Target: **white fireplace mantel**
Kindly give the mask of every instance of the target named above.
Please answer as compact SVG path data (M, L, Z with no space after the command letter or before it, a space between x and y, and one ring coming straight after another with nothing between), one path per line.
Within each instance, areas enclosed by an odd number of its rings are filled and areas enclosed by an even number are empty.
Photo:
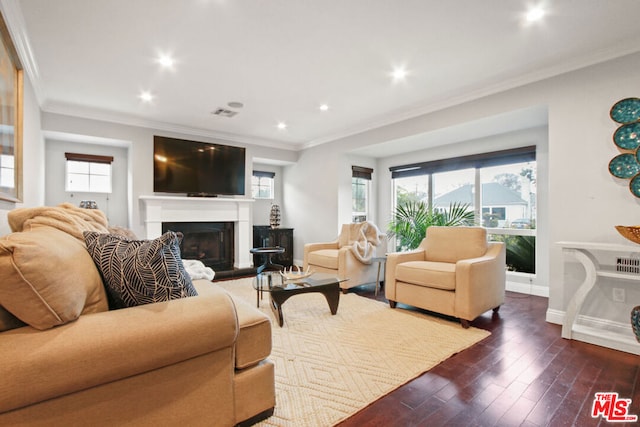
M234 222L234 268L248 268L252 266L252 261L250 252L252 239L251 226L251 204L255 200L247 198L221 198L166 196L158 196L144 195L139 197L141 217L144 223L147 240L159 237L162 233L162 222Z

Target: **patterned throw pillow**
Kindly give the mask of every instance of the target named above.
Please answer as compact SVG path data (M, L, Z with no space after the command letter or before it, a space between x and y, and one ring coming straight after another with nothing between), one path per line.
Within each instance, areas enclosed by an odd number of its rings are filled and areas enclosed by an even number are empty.
M122 236L111 234L103 234L95 232L83 232L88 251L101 274L109 296L111 308L123 308L198 295L189 276L186 272L181 259L179 246L182 236L170 231L155 240L130 240Z

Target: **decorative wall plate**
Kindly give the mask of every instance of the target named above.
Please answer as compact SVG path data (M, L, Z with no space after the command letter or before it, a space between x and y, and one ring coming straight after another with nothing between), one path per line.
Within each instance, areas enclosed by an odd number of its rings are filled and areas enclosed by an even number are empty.
M626 124L619 127L614 133L613 138L615 145L622 149L629 150L636 150L640 144L640 122L636 122L634 123Z
M632 194L637 197L640 198L640 174L635 176L631 179L631 180L629 184L629 188Z
M640 98L626 98L621 100L614 104L610 111L610 117L615 121L622 124L632 123L640 120Z
M624 153L613 158L609 163L609 172L615 177L625 179L631 178L640 173L640 165L636 158L636 154L632 153ZM638 183L640 189L640 179Z

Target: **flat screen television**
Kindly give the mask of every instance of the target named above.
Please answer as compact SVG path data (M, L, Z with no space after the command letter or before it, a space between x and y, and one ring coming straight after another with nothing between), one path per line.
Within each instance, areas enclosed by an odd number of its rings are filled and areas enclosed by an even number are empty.
M154 135L154 193L185 193L192 196L245 195L245 148L164 137Z

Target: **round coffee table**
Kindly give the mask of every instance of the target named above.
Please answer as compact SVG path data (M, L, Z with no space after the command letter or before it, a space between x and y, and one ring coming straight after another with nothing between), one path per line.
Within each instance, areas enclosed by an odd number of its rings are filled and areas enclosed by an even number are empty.
M272 256L277 254L281 254L285 252L285 247L274 246L276 247L268 247L252 248L249 253L263 255L264 259L264 263L257 268L257 275L268 269L271 270L282 270L284 267L278 264L274 264L272 261Z

